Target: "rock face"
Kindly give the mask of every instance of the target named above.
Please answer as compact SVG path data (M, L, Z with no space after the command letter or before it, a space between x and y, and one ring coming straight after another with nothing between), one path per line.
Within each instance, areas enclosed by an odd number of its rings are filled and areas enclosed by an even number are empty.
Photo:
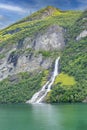
M36 56L36 52L43 51L53 51L63 49L65 45L64 38L64 30L63 28L56 25L52 25L54 26L50 26L45 32L46 33L38 34L33 38L29 37L24 38L26 39L21 39L13 48L6 53L6 57L0 59L0 80L6 79L5 78L9 75L13 75L21 72L25 72L27 71L31 72L36 70L47 69L51 67L54 60L50 57L45 57L41 54L39 53L38 52ZM27 49L33 50L28 52L27 53L26 55L25 51L26 53L26 48ZM18 53L21 52L22 50L22 53Z
M21 56L15 55L10 54L8 58L3 59L0 65L0 80L2 80L8 77L8 75L13 75L21 72L25 72L27 71L31 72L36 70L45 69L49 69L47 68L51 67L52 63L53 62L51 58L43 59L42 55L40 53L36 58L33 54L32 57L32 58L27 57L29 56L23 55L19 55Z
M83 38L87 36L87 30L85 30L81 32L79 36L77 36L76 40L79 41L77 40L81 40L81 38Z
M36 36L35 37L33 40L29 38L26 38L24 42L25 46L27 43L27 47L25 48L32 48L38 51L41 50L49 51L52 50L58 50L63 49L65 45L64 38L64 29L61 27L56 25L52 25L54 26L49 27L47 31L43 34L39 34Z
M46 33L42 35L38 35L35 41L35 47L34 45L35 50L44 50L42 49L47 50L56 50L54 49L58 50L62 49L65 45L63 33L64 33L64 31L62 27L57 26L53 25L55 26L51 26Z

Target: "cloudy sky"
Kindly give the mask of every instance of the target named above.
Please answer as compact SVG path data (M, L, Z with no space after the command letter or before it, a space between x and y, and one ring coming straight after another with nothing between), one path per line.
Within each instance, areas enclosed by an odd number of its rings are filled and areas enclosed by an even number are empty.
M59 8L63 10L70 10L68 9L77 10L83 10L87 8L87 0L0 0L0 29L4 28L9 25L19 20L24 17L29 15L34 12L40 9L41 8L45 7L49 5Z

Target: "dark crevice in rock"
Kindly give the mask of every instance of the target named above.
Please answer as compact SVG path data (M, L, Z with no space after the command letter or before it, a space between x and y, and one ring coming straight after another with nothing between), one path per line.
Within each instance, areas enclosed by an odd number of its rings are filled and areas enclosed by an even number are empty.
M13 67L9 68L9 72L11 72L13 68L11 68Z
M24 39L20 39L17 46L17 49L21 49L23 47L23 43Z
M9 64L13 63L14 67L17 65L18 57L19 57L17 53L16 55L13 51L9 56L7 61Z
M31 60L33 55L33 53L30 53L29 56L29 60Z
M32 48L35 48L36 44L36 39L35 41L34 39Z

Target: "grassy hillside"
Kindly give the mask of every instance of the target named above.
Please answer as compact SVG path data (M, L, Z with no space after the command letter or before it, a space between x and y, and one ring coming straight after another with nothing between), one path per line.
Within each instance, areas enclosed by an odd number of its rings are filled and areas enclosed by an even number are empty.
M62 53L60 66L61 68L61 73L58 78L56 79L57 81L54 81L57 83L53 85L55 86L54 87L50 94L48 95L47 100L49 102L82 102L87 96L87 37L82 38L82 39L77 41L76 38L83 30L87 28L87 11L85 11L74 24L71 28L68 29L68 32L66 36L67 38L67 42L65 50ZM66 75L73 76L74 79L76 83L74 85L73 79L71 82L71 79L64 77L64 75L62 73L65 73ZM61 77L61 81L60 79ZM58 80L59 82L57 82Z
M57 25L61 26L65 29L66 33L65 37L66 47L61 53L60 68L60 75L56 79L51 92L48 94L47 99L46 97L47 102L80 102L84 100L87 95L87 43L87 37L84 38L79 41L76 40L76 38L80 33L83 30L87 28L87 11L83 12L83 13L79 11L62 11L53 7L48 6L50 7L48 7L37 12L28 17L27 17L20 21L2 30L0 30L0 47L1 51L4 47L5 48L9 50L10 46L12 46L16 44L22 39L23 39L27 37L33 37L39 33L44 33L47 28L51 25ZM9 77L3 81L0 82L0 102L2 103L6 103L10 102L12 103L17 102L17 103L21 102L25 102L26 100L31 98L31 97L37 90L41 88L48 78L49 72L42 72L38 74L30 74L24 73L16 75L17 79L12 81ZM53 55L54 58L56 58L55 52L48 52L42 51L44 52L39 52L37 53L42 53L45 57L49 57ZM0 59L2 59L6 55L2 52L0 55ZM23 49L21 53L24 53L25 49L23 52ZM20 51L16 52L20 54Z
M0 31L0 48L7 47L5 48L9 47L9 45L15 44L21 39L23 39L28 36L28 37L32 37L36 35L37 33L44 32L50 25L57 24L61 26L62 26L67 29L69 27L71 27L81 14L81 12L79 11L61 11L52 7L48 7L44 9L43 9L20 21ZM44 14L41 12L45 12L43 10L47 11L47 9L49 13L49 8L53 8L50 10L53 10L53 13L48 15L43 18L40 17ZM30 19L32 18L32 20L29 21L29 19ZM34 17L36 18L33 19L33 17Z

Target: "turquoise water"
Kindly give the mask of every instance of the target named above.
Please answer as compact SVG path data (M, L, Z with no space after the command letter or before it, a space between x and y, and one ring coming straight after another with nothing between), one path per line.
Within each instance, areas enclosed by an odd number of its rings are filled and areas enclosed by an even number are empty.
M20 105L0 105L0 130L87 130L87 104L62 104L56 105L44 104L36 105L22 104Z

